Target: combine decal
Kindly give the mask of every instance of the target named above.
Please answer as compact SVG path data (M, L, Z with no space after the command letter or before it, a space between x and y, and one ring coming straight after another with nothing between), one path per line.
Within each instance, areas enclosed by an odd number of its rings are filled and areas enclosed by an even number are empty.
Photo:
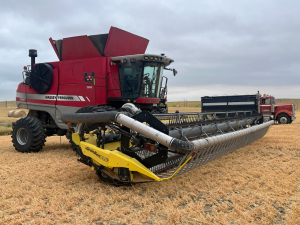
M94 150L89 148L90 147L86 147L86 151L87 150L97 156L97 157L105 162L108 162L110 160L108 158L103 156L99 154L95 151Z
M84 81L87 82L93 82L93 80L95 77L95 73L93 72L86 72L88 73L84 73Z
M90 101L87 96L85 98L83 96L71 95L56 95L38 94L28 94L17 92L17 93L16 97L21 99L19 100L23 101L21 100L25 101L25 99L32 100L46 100L69 101L87 101L84 99L86 98L89 102Z

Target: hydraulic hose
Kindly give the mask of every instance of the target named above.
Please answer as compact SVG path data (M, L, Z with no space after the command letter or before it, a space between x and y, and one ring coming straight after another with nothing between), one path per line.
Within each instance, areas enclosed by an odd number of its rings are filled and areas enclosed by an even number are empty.
M115 120L116 114L119 112L115 111L106 111L108 112L89 113L66 113L62 115L62 122L67 123L95 123L108 122L112 122Z

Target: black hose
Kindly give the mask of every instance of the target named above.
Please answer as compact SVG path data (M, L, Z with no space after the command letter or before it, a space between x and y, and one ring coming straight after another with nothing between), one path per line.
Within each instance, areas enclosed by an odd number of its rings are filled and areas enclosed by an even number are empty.
M62 115L62 122L67 123L96 123L107 122L111 122L115 121L115 118L118 112L116 111L109 111L107 112L88 113L66 113Z

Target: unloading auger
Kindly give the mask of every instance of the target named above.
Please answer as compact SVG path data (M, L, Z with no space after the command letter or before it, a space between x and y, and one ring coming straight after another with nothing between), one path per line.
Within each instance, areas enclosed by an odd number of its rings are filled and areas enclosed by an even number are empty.
M77 124L75 128L69 127L73 131L72 140L76 145L79 161L91 167L102 180L118 186L121 185L141 182L162 181L184 173L207 162L251 143L264 136L269 128L275 121L271 121L257 125L256 121L261 118L261 114L254 113L250 111L237 112L199 113L185 113L153 114L137 109L133 104L127 103L118 111L87 113L67 113L62 116L62 122Z

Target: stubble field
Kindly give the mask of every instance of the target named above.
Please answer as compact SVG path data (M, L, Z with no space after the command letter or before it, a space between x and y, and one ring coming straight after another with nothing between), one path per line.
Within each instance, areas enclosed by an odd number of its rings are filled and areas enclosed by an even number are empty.
M117 187L101 182L92 170L86 166L76 161L76 156L65 137L49 137L43 150L39 153L23 154L15 151L12 145L10 136L0 136L0 224L300 224L300 144L299 140L300 132L300 113L296 112L298 119L290 125L274 125L263 138L245 147L217 159L184 174L167 181L139 184L129 187ZM181 112L190 111L190 108L180 108ZM170 108L173 112L179 108Z

